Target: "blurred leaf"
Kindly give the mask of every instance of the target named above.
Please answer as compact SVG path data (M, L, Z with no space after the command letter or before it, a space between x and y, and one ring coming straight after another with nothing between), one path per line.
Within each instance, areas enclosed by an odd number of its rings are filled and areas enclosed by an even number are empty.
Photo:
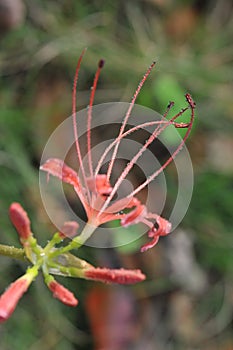
M119 222L118 221L114 221L109 223L108 224L109 227L114 228L113 243L116 248L116 250L120 252L120 253L131 254L135 252L138 252L143 243L142 242L141 232L143 232L139 225L133 225L126 228L119 226Z

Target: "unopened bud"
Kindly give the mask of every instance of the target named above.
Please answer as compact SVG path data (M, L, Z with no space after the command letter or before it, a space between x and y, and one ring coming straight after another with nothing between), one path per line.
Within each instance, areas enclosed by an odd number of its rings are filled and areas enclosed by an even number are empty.
M137 270L115 269L101 268L91 268L84 271L84 278L103 282L107 283L128 284L132 284L140 282L144 280L145 280L146 276L139 269Z
M78 300L75 298L74 294L67 289L63 286L53 279L52 281L47 284L49 289L52 291L53 295L53 297L58 299L63 303L69 306L75 306L78 304Z
M18 279L10 285L6 291L4 292L0 298L0 323L1 323L7 320L11 315L14 311L17 305L19 300L27 290L31 282L31 279L29 278L26 275Z
M27 239L31 236L31 232L30 221L27 214L20 204L18 203L12 203L9 209L9 213L12 224L14 225L20 237L21 238L26 240Z

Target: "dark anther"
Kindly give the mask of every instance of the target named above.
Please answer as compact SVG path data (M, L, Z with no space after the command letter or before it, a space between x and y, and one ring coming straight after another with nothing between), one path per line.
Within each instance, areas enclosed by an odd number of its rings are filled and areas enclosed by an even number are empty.
M99 69L100 68L104 68L103 67L105 63L104 59L101 59L98 64Z

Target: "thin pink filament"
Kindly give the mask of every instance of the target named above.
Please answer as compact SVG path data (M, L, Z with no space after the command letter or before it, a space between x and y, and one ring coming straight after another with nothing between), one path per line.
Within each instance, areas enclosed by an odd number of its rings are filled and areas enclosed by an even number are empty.
M81 62L86 51L86 47L82 52L79 58L76 68L74 80L73 84L72 99L72 112L73 126L75 141L76 148L78 159L82 174L89 202L90 202L91 198L89 188L88 190L87 180L84 168L80 146L78 138L77 122L76 117L76 111L77 91L77 85L79 74L81 63Z
M151 126L158 124L168 123L170 122L166 120L166 118L169 112L174 105L174 102L170 102L168 106L166 111L163 116L163 120L150 122L146 122L130 129L126 132L124 133L120 133L116 139L106 148L99 161L95 170L95 177L98 174L105 158L112 148L117 144L119 145L121 140L130 134L138 130L146 127ZM186 127L183 124L182 125L182 127ZM181 123L179 124L180 126L181 124ZM176 124L178 123L173 123Z
M93 177L92 155L91 150L91 127L92 113L92 109L94 101L95 94L99 77L102 67L103 69L104 64L104 60L100 60L99 63L98 68L96 72L91 90L90 100L89 103L88 109L87 128L87 142L88 160L90 175L90 177Z
M168 126L173 124L175 119L176 119L184 113L188 108L184 108L186 109L183 109L166 123L164 126L160 127L160 125L156 128L152 134L143 146L139 151L128 164L115 184L112 191L110 195L105 202L99 214L100 215L106 208L112 199L122 182L128 174L132 168L135 163L148 147L159 135L164 130L168 127ZM193 117L194 119L194 112L193 114L194 109L190 103L187 97L187 96L191 96L187 94L186 98L190 105L192 109L192 115L188 130L188 131L185 136L184 141L182 141L181 145L174 153L170 160L167 161L162 168L159 169L159 173L155 175L153 173L153 179L152 176L141 185L140 186L140 190L142 189L141 186L144 185L144 187L156 177L172 160L182 147L190 132L192 127ZM139 192L138 187L137 189L128 195L127 197L131 197L133 193L134 194Z
M125 129L125 127L131 114L133 107L138 96L140 92L143 85L147 79L150 73L155 65L155 62L153 62L148 69L144 75L137 88L135 92L129 107L127 111L121 127L120 130L118 137L117 136L118 141L115 146L111 160L108 168L107 175L107 179L109 180L111 175L113 166L116 158L117 153L121 138L121 136L123 133Z
M148 177L149 178L126 197L131 197L138 193L139 192L144 188L160 174L173 160L182 148L186 141L191 131L194 119L194 114L195 104L191 98L190 94L186 94L186 98L191 108L191 117L188 127L187 125L187 130L183 139L179 145L173 153L168 159L158 170ZM175 118L173 116L173 118L171 120ZM186 127L184 126L182 125L182 127Z
M121 140L126 137L132 133L137 131L137 130L163 123L168 123L168 121L163 121L159 120L161 121L156 121L146 122L142 124L140 124L132 128L125 132L121 135L120 140ZM100 159L95 170L95 176L97 176L104 161L107 155L110 151L119 141L119 139L118 138L108 145L108 146L105 150Z

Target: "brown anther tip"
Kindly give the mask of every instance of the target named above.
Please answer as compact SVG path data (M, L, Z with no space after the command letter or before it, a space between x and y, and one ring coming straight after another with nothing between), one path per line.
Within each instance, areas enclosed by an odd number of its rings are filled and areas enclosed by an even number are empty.
M185 95L186 99L190 106L190 107L194 109L196 106L196 104L193 100L190 94L188 93L186 94Z
M177 123L175 122L174 124L176 128L186 128L190 126L190 123L186 123L180 122L182 123Z
M105 60L104 59L100 59L99 64L98 62L98 67L100 68L104 68L103 67L105 63Z
M173 101L169 101L167 108L169 108L169 109L174 106L175 103Z

